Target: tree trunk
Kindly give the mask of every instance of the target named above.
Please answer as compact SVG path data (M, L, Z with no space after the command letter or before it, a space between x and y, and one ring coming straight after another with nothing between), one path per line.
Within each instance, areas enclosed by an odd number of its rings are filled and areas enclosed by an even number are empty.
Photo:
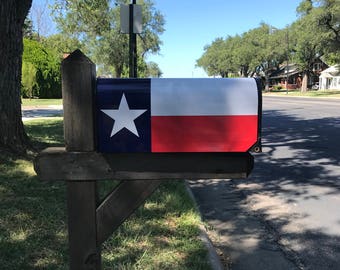
M0 148L5 148L15 152L23 153L27 148L28 142L28 138L25 132L21 117L22 118L20 96L22 59L23 47L23 37L22 30L24 22L33 0L1 0L0 5L0 92Z
M268 72L265 72L265 91L269 91L269 87L270 89L269 84L269 76Z
M307 93L308 81L308 73L306 70L303 75L302 83L301 88L301 92L305 93L306 91Z

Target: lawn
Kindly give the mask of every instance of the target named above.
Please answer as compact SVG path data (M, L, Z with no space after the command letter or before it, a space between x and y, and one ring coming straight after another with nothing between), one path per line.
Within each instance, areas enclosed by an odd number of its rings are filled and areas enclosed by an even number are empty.
M68 269L67 216L66 209L65 186L64 182L40 182L33 169L32 162L33 157L18 157L0 151L0 265L2 270L25 269ZM163 184L114 234L104 244L102 250L102 257L103 269L203 269L210 269L207 257L207 252L199 237L201 221L192 201L186 192L184 183L180 181L168 181ZM48 120L34 120L25 122L26 129L36 147L41 149L47 146L63 145L62 118L52 118ZM115 183L112 181L102 181L99 188L103 197Z
M22 106L40 106L57 105L62 105L62 99L22 99Z
M310 90L305 93L301 93L301 91L299 90L289 90L287 95L287 91L284 89L280 89L282 90L272 90L269 92L263 92L263 95L273 95L292 96L311 97L336 97L340 98L340 90Z

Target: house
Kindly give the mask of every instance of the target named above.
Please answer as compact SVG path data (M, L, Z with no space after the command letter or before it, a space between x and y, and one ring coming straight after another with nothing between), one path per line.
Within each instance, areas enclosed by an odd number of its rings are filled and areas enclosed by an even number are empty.
M340 65L335 65L328 68L321 72L319 79L319 89L324 89L322 90L331 89L339 89L340 91Z
M272 72L269 78L270 85L273 86L281 86L282 88L286 88L287 75L288 77L288 89L296 89L301 87L302 79L301 73L297 65L292 63L287 65L282 65L276 70Z
M275 85L280 86L283 88L286 88L287 76L288 78L288 89L297 89L301 88L302 83L303 73L300 69L297 64L291 63L287 64L283 64L276 70L272 72L269 79L270 85L275 86ZM314 85L319 82L319 77L322 71L329 67L321 59L317 59L312 65L311 73L309 75L307 84L309 89Z

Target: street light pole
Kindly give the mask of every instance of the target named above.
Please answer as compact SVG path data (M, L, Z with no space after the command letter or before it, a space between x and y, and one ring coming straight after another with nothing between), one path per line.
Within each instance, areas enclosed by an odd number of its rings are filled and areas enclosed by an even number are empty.
M289 29L287 25L286 39L287 43L287 56L286 54L287 59L285 60L287 60L286 71L286 93L288 96L288 84L289 74L288 76L289 72L288 74L289 68L289 36L288 29Z
M132 4L129 5L129 77L132 78L137 78L137 42L136 33L134 33L134 13L133 8L134 10L134 5L136 5L136 0L132 0Z

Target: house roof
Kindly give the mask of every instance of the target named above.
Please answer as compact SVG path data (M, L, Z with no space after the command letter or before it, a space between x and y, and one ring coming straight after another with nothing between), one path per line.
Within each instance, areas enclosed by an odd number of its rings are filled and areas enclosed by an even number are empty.
M300 71L297 65L293 63L288 65L284 65L282 66L277 70L271 73L270 78L270 79L274 79L285 78L288 76L286 75L290 76L299 73Z
M321 73L320 77L327 78L331 78L336 76L340 76L340 65L335 65L333 66L332 66L328 68L321 72Z

